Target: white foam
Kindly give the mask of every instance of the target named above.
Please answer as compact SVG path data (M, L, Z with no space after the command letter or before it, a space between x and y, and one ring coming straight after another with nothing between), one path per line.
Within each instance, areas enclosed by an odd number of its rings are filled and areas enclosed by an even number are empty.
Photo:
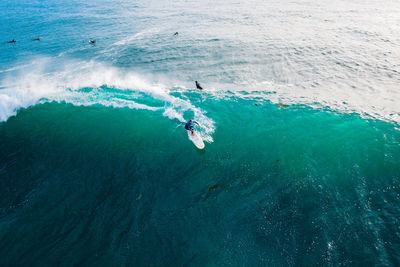
M98 104L111 107L120 108L143 109L154 111L164 110L162 114L169 119L185 122L184 113L189 110L193 112L195 119L202 124L202 136L207 142L212 142L211 135L214 131L214 121L203 114L206 112L195 106L189 101L171 95L166 87L158 83L151 83L135 73L104 65L94 61L87 62L81 61L62 61L58 59L36 58L29 68L25 68L9 75L1 81L1 85L4 89L0 90L0 120L4 121L15 114L19 109L28 107L43 101L67 102L76 105L93 105ZM135 102L135 92L141 92L157 100L165 103L165 107L154 107ZM128 99L122 98L116 93L104 91L101 87L114 88L122 93L129 92ZM84 88L96 88L85 92Z
M34 59L21 67L14 67L2 75L6 77L0 81L0 120L4 121L15 114L21 108L25 108L43 101L63 101L77 105L90 105L99 104L118 108L145 109L152 111L161 111L164 116L172 120L176 120L182 123L190 118L184 118L185 112L190 111L201 125L200 134L205 141L212 142L212 135L215 129L214 121L206 116L206 111L192 104L189 99L183 99L170 94L169 86L156 82L150 77L144 77L131 71L110 66L94 61L88 61L66 60L62 57L50 58L43 57ZM206 92L217 98L222 98L234 94L242 98L261 98L269 100L274 103L293 104L303 104L313 107L320 108L328 107L333 110L350 113L355 112L365 117L400 123L400 111L395 99L400 99L400 93L395 90L396 85L389 85L379 91L375 90L368 90L368 87L351 90L335 90L334 86L322 91L320 87L300 88L298 84L280 83L269 81L251 82L236 88L231 85L211 84L207 85ZM99 97L93 94L101 92L101 86L114 88L122 91L141 92L155 99L165 103L164 107L152 107L135 101L133 93L129 99L120 98L118 94ZM92 94L83 92L81 88L98 88L99 90ZM184 90L185 86L177 86ZM176 80L169 83L177 84Z
M154 34L161 31L159 27L157 28L153 28L142 31L129 36L122 39L114 43L112 46L119 46L128 44L137 39L142 37L146 35Z

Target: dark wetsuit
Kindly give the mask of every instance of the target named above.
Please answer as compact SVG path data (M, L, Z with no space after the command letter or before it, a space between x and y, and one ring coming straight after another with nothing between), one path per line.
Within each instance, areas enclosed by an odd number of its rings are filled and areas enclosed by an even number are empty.
M188 130L193 131L194 129L194 124L200 125L195 121L193 120L191 124L190 121L187 122L185 126L185 129Z
M202 90L203 90L203 89L197 81L195 81L196 87L197 89Z

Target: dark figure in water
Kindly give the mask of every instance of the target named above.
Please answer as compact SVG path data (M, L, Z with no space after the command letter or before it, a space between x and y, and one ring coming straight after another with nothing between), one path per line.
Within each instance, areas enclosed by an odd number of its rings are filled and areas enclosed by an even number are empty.
M190 119L185 125L185 129L189 131L191 131L192 135L194 135L194 125L196 125L200 126L198 122L197 122L192 119Z
M43 38L39 37L32 40L38 40L39 41Z
M203 89L198 82L199 81L195 81L196 87L197 89L202 90L203 90Z
M18 40L12 39L11 41L5 42L8 43L14 43L18 42Z
M90 40L89 43L94 44L96 43L96 40Z
M177 36L178 34L178 32L176 32L175 31L174 36Z

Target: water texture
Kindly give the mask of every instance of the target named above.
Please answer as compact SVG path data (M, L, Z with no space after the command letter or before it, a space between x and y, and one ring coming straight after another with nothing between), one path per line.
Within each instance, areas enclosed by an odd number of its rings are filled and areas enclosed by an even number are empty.
M400 63L400 3L396 1L232 1L63 1L6 1L0 4L0 84L0 266L207 266L400 265ZM205 141L205 150L198 150L188 139L183 123L191 117L200 122L198 132ZM194 80L199 80L205 91L195 90ZM18 43L4 43L15 38ZM89 45L90 38L98 42Z

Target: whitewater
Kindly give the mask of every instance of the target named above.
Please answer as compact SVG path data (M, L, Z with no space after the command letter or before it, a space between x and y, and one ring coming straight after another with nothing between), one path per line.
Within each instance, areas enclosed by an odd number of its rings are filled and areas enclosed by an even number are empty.
M35 99L53 92L55 87L74 88L107 85L131 89L144 88L158 84L160 94L176 87L183 89L192 88L194 80L202 78L209 92L233 91L268 92L267 98L275 103L304 104L315 107L327 107L344 112L353 112L375 118L398 123L400 110L396 102L399 98L398 86L400 67L398 63L399 53L399 31L396 2L389 2L377 11L374 2L356 2L349 4L339 1L332 3L294 3L284 8L277 2L262 3L257 1L246 4L217 3L215 9L209 10L206 4L196 6L195 11L184 12L194 6L192 2L177 1L169 5L155 1L140 5L130 5L125 2L104 2L105 6L114 7L105 14L96 14L96 4L86 4L73 16L104 20L116 20L115 25L109 26L99 45L93 48L83 42L88 38L76 33L76 29L56 36L49 36L45 43L55 42L57 46L52 50L61 51L52 57L43 51L30 51L42 48L37 44L23 44L35 48L23 52L23 62L19 59L18 48L3 44L2 57L12 68L2 67L2 87L21 94L34 90ZM20 104L7 92L2 91L1 117L4 121L19 108L36 103L36 99L26 100L26 104ZM86 30L90 36L95 35L99 29L91 25ZM2 30L9 36L17 30L14 25ZM10 75L21 83L30 83L22 85L7 81ZM85 73L85 79L76 74L77 67ZM23 38L24 32L16 31L17 39ZM179 29L180 35L175 37L171 35ZM148 19L161 13L157 20ZM33 12L40 7L31 4ZM139 75L143 75L142 81L133 76ZM134 18L133 28L128 28ZM62 43L69 48L63 50ZM7 58L17 58L10 62ZM220 10L228 11L221 15ZM370 19L371 12L375 16ZM175 14L178 9L180 15Z

